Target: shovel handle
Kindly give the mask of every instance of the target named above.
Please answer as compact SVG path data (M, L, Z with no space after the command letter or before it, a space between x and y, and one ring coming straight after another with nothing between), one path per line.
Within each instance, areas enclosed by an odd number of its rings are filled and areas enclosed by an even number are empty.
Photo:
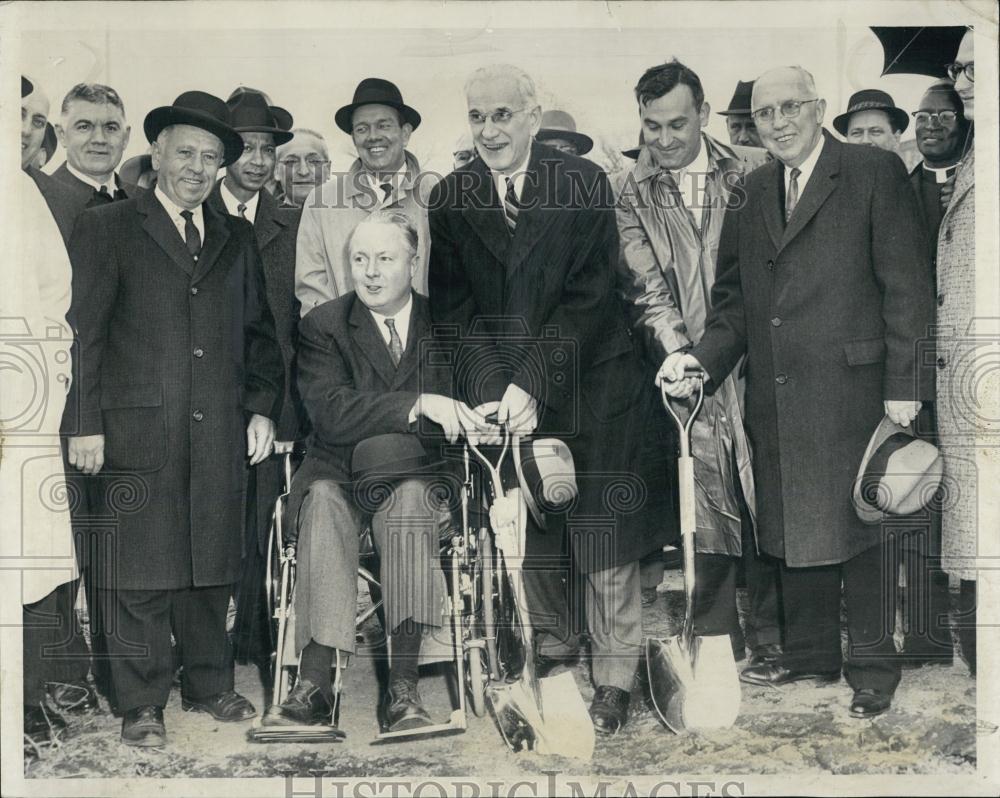
M697 382L697 396L695 404L687 420L683 421L673 408L671 400L665 386L661 384L661 397L664 407L672 418L679 433L681 452L682 457L690 456L690 434L695 420L704 402L704 387L705 373L699 369L685 369L685 378L694 378Z
M511 446L511 436L508 428L506 424L502 424L504 438L503 447L495 465L482 453L476 445L467 440L466 445L471 452L482 462L490 475L494 489L495 497L500 499L504 494L500 471L503 462Z

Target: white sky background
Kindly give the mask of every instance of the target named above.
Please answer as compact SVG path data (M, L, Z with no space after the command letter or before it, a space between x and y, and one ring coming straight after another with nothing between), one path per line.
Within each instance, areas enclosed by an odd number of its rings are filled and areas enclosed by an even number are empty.
M573 18L560 28L500 28L485 4L479 8L481 23L472 27L373 29L373 15L341 20L336 3L308 7L300 14L282 14L283 3L264 7L232 2L213 4L239 13L239 25L257 22L258 30L197 25L199 4L177 3L172 8L189 12L175 29L161 16L156 30L141 27L146 4L115 4L129 13L114 20L117 30L104 29L99 16L68 5L61 19L85 18L89 29L41 32L26 31L22 40L22 70L45 87L53 103L53 119L66 90L79 81L98 81L115 87L123 98L133 131L126 158L146 150L141 120L152 107L170 104L181 91L198 88L225 98L239 84L260 88L293 114L296 125L318 129L330 143L335 169L345 168L355 156L351 140L332 123L335 109L350 101L357 82L367 76L385 77L400 86L405 100L422 114L423 122L409 143L426 170L450 171L452 146L465 128L464 80L476 67L495 61L520 65L535 78L543 108L559 107L573 113L579 129L616 150L634 146L639 132L633 88L645 68L675 56L698 73L713 111L708 132L728 142L723 118L715 112L727 107L738 79L750 80L774 65L799 64L813 72L821 95L828 100L827 128L853 92L866 87L887 90L904 110L913 110L931 78L906 75L881 77L882 47L867 26L835 24L813 27L761 28L761 8L775 8L780 4L735 5L725 27L680 28L661 20L650 26L635 3L627 9L632 18L620 26L601 30L573 27ZM515 4L492 4L506 26L524 20ZM269 15L292 28L280 31L267 27ZM462 21L476 23L475 6L465 6ZM61 148L45 171L55 169L64 159ZM885 25L885 14L871 21ZM322 13L322 22L305 27ZM912 123L903 138L913 138ZM427 4L439 11L445 4Z

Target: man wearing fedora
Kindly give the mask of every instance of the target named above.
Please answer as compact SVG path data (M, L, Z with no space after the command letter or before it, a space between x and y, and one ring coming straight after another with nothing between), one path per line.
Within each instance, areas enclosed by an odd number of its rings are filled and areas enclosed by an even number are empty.
M433 181L423 178L416 158L405 149L410 137L421 121L420 114L404 102L398 86L382 78L366 78L358 84L351 103L340 108L335 115L336 126L352 137L359 157L346 174L339 174L313 191L305 202L300 226L296 259L296 292L303 316L318 305L342 295L353 288L350 265L347 260L346 242L353 229L372 212L384 209L398 210L413 218L417 226L420 250L414 286L419 293L427 295L427 198Z
M274 322L284 368L285 389L275 434L277 441L295 441L304 436L307 420L297 392L293 369L299 314L294 292L295 251L299 214L294 208L281 207L265 187L275 169L276 147L291 141L293 118L285 109L271 104L268 96L257 90L239 86L227 99L233 127L243 140L242 157L227 166L224 177L217 182L207 201L219 211L251 221L263 268L267 300ZM246 542L240 583L236 591L237 613L233 635L236 660L251 661L263 666L270 661L267 627L269 622L265 599L265 555L273 505L284 484L283 463L271 457L248 472Z
M465 84L469 123L479 158L444 178L433 190L430 215L431 235L430 297L433 322L456 326L461 344L455 368L455 395L473 406L491 407L514 434L551 436L567 443L576 466L579 499L568 513L549 515L546 532L528 525L525 588L541 655L566 659L576 656L562 584L568 554L586 577L584 596L596 692L590 710L597 731L614 735L626 721L642 644L639 558L662 547L675 516L668 488L666 443L649 428L659 400L644 384L638 341L630 333L616 283L618 240L608 177L594 163L533 140L543 117L532 78L514 65L497 65L476 70ZM632 497L619 503L617 489Z
M725 208L736 199L732 188L744 174L764 162L764 152L734 145L732 149L703 132L710 115L700 79L695 72L676 60L648 68L635 87L644 144L616 206L621 251L619 266L625 277L635 328L643 338L653 370L670 354L688 349L698 341L704 329ZM778 656L781 644L776 563L758 555L753 528L754 496L750 449L742 423L743 380L732 374L706 400L692 430L698 504L697 573L704 599L696 603L695 632L705 635L730 634L736 660L746 658L736 605L737 567L742 556L749 595L747 638L754 661Z
M424 419L453 443L469 424L491 429L477 413L445 396L449 371L440 376L421 360L421 345L431 332L427 299L411 288L420 253L416 223L397 209L367 214L346 241L355 289L309 313L300 323L299 386L312 426L304 462L296 474L287 512L292 539L298 535L295 598L295 649L300 656L298 680L285 702L266 711L264 725L335 725L338 695L330 670L354 652L359 535L369 520L381 559L381 579L390 654L389 684L379 711L382 731L414 730L431 723L417 690L417 664L424 641L445 625L445 584L439 561L440 533L448 529L449 515L427 491L440 457L431 455L435 441L415 435L428 431Z
M892 97L885 92L873 89L866 89L855 93L851 97L846 111L833 119L833 127L850 143L876 147L899 154L900 135L906 130L909 124L909 117L905 111L896 106Z
M588 136L577 131L575 120L569 113L561 110L552 109L543 112L540 127L535 137L536 140L567 154L578 156L582 156L590 152L593 147L593 140Z
M739 80L728 107L717 113L725 117L730 144L735 146L763 148L763 146L751 113L751 98L754 81L745 81Z
M167 740L162 714L173 680L171 634L177 641L183 667L181 691L184 710L207 712L219 721L241 721L256 714L250 702L233 690L233 664L225 629L229 599L240 568L246 471L270 454L282 393L282 366L253 230L246 221L219 213L207 202L218 169L241 158L244 142L230 125L230 111L221 98L193 90L148 113L143 124L159 179L154 190L82 213L69 246L74 275L72 312L77 324L81 369L73 390L79 394L81 427L69 443L69 462L88 475L104 470L121 485L107 494L113 512L111 569L98 573L100 600L117 633L108 636L113 686L123 718L122 741L128 745L163 746Z
M692 350L670 355L657 376L671 395L683 399L695 389L684 368L704 369L712 390L746 357L746 428L754 453L758 543L762 552L778 559L785 641L781 657L745 668L740 679L753 685L776 686L800 680L838 682L843 670L854 693L849 712L854 718L870 718L888 710L901 674L893 645L895 573L884 557L882 528L866 525L856 514L851 499L854 475L873 430L884 415L905 427L934 392L919 364L919 342L927 337L934 316L932 279L915 199L901 159L880 149L843 145L822 129L826 106L810 73L798 66L768 70L754 85L751 107L763 142L776 160L748 174L741 188L744 201L727 210L719 243L718 271L704 333ZM846 668L841 655L840 598L846 601L849 644Z

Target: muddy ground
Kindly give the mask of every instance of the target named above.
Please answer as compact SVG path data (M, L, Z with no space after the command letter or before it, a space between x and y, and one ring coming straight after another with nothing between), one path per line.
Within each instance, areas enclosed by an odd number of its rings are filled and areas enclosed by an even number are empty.
M600 738L591 763L507 751L490 716L479 718L469 715L469 729L460 736L376 746L371 744L376 733L375 706L377 691L372 660L357 657L345 682L341 724L348 738L340 744L253 744L245 737L250 724L220 724L207 715L183 712L177 689L164 712L170 745L161 751L129 748L119 742L120 721L106 712L70 719L69 734L26 768L26 777L253 777L322 774L329 777L462 776L473 774L504 779L545 778L544 771L609 776L632 774L661 775L685 773L971 774L975 771L977 736L997 734L996 728L976 723L976 685L963 662L905 672L890 712L872 721L852 720L847 713L852 692L845 682L819 687L804 682L778 689L743 686L741 714L734 728L713 733L676 736L663 726L638 687L627 727L614 738ZM644 610L644 623L649 635L665 636L681 612L680 583L669 573L655 605ZM446 681L441 673L426 672L420 688L430 712L442 722L448 718ZM236 666L237 688L262 709L263 692L255 667ZM571 670L587 703L593 695L585 663Z

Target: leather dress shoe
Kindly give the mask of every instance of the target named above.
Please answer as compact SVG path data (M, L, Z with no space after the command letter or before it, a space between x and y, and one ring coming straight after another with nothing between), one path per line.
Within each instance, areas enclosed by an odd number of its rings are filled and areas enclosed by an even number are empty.
M34 744L42 744L52 741L59 733L65 729L67 724L63 718L57 714L48 710L42 705L24 707L24 733Z
M84 680L69 682L47 682L47 691L52 702L57 710L76 714L83 714L95 710L99 707L96 691Z
M147 705L127 710L124 714L121 735L122 742L128 745L143 747L160 747L166 745L166 734L162 707Z
M200 700L182 699L182 710L187 711L201 711L210 714L215 720L223 722L237 722L247 720L256 716L256 710L249 700L233 690L229 690Z
M279 704L268 707L262 719L262 726L327 725L332 724L332 706L318 686L307 679L300 679L285 700Z
M650 588L641 588L640 599L641 607L649 607L654 605L657 601L658 595L656 587L652 587Z
M849 711L850 717L861 719L873 718L886 712L891 707L892 695L872 688L863 688L855 691Z
M745 683L763 686L779 686L793 682L810 680L819 683L832 683L839 680L841 673L840 668L833 671L804 671L791 669L776 661L770 661L757 665L750 665L743 670L740 675L740 680Z
M751 656L748 665L751 667L761 665L770 662L777 662L783 654L783 650L780 644L771 643L759 645L751 651Z
M392 732L417 729L426 726L433 725L433 721L423 706L417 688L417 682L409 679L397 679L392 681L383 699L382 714L381 720L384 732Z
M589 711L595 730L599 733L607 735L615 735L626 722L630 699L630 693L620 688L605 685L597 688L592 702Z

